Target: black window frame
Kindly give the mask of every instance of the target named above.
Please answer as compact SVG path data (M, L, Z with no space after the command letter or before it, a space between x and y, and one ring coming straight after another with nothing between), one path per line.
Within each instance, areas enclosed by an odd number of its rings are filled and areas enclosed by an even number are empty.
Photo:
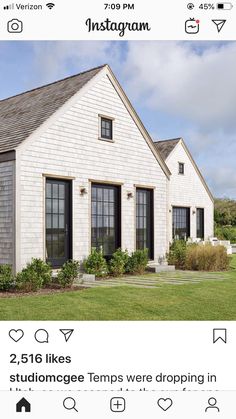
M113 139L113 119L106 117L102 117L101 115L100 120L100 138L106 140L112 141ZM103 123L105 123L105 127L104 128Z
M147 188L136 188L136 250L142 250L147 247L149 251L149 259L152 260L154 259L154 193L153 189ZM138 228L140 224L144 224L144 218L146 221L146 237L141 237L141 235ZM138 196L140 192L146 195L146 202L141 202Z
M178 174L183 175L185 174L185 164L183 162L179 162L178 164L179 166L178 170Z
M199 208L201 207L197 208L196 209L196 237L200 239L204 240L205 236L205 225L204 227L205 219L205 213L204 208Z
M190 207L180 207L174 206L172 209L172 237L173 239L186 240L190 237ZM175 232L182 229L182 230L186 229L186 233L177 233Z
M59 235L62 234L64 229L64 249L65 255L60 257L56 257L53 254L53 242L50 243L51 249L51 254L53 255L46 254L46 260L51 264L53 268L59 268L68 260L73 258L73 248L72 244L73 236L73 221L72 204L73 200L72 191L72 181L67 179L55 178L47 177L45 183L46 187L45 194L45 243L47 250L47 235L58 235L58 251L59 249ZM47 185L51 185L51 189L55 185L65 185L65 193L64 198L56 197L51 196L51 197L48 196ZM52 224L54 215L58 217L58 228L54 228ZM64 215L64 221L65 223L64 228L60 228L59 223L59 217ZM58 211L53 211L53 202L54 200L58 201ZM59 202L60 200L64 201L64 213L59 210L60 205ZM51 220L51 228L47 228L47 216L50 216ZM51 209L49 212L47 209L47 200L51 201Z
M92 190L91 201L91 245L92 249L100 250L102 245L102 249L104 257L109 260L114 252L121 247L121 186L119 185L108 184L98 183L92 183L91 190ZM105 243L105 239L107 236L102 236L100 233L99 228L105 230L107 228L110 234L112 229L111 222L112 216L114 219L114 243L113 250L108 252L105 251L105 247L109 245ZM109 191L114 191L114 201L110 200L110 198L105 199L105 195L110 197ZM102 191L98 193L102 195L102 199L99 200L97 189ZM96 188L96 199L94 192ZM114 202L114 208L111 207ZM102 226L98 226L101 222ZM106 222L104 221L106 216ZM114 216L113 213L113 208L114 210Z

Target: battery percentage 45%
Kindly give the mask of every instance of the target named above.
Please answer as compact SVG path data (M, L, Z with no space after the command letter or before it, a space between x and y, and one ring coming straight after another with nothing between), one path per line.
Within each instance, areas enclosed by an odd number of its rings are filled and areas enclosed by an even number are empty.
M215 10L215 4L206 3L202 3L201 5L200 3L199 9L206 10Z

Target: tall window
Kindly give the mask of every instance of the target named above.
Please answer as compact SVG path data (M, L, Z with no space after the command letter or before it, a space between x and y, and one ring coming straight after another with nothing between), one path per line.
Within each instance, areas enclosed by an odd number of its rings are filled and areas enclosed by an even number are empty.
M153 242L153 191L148 189L144 189L138 188L136 191L136 249L143 249L147 248L149 251L149 256L152 260L154 255Z
M102 251L104 255L108 257L112 255L117 248L121 246L120 233L121 229L120 205L120 187L111 185L93 184L92 187L92 248Z
M108 119L108 118L101 117L101 138L111 140L113 139L113 123L112 119Z
M197 208L197 238L204 239L204 209L202 208Z
M173 239L182 239L187 240L190 235L190 208L178 207L173 207L173 211L172 226Z
M46 179L46 203L45 207L46 213L46 257L53 267L59 267L68 260L71 256L72 227L71 194L71 182L57 179Z

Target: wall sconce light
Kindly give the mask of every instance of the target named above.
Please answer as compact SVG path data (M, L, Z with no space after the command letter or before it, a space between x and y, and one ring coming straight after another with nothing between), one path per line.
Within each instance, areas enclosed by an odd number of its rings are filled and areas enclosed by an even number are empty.
M85 187L81 187L80 190L80 195L82 196L86 194L87 194L87 189Z
M128 191L130 192L127 192L127 198L130 199L134 197L132 196L134 196L132 192Z
M195 209L194 211L193 209L192 214L195 215L196 213Z
M169 209L169 213L173 212L171 211L173 210Z

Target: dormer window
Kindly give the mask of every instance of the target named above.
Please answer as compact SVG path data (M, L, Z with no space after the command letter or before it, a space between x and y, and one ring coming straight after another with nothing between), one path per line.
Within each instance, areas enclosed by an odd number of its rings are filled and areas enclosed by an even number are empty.
M101 117L101 139L109 140L113 140L113 120L109 118Z
M179 174L184 175L184 171L185 167L184 168L184 163L179 162L179 167L178 172Z

